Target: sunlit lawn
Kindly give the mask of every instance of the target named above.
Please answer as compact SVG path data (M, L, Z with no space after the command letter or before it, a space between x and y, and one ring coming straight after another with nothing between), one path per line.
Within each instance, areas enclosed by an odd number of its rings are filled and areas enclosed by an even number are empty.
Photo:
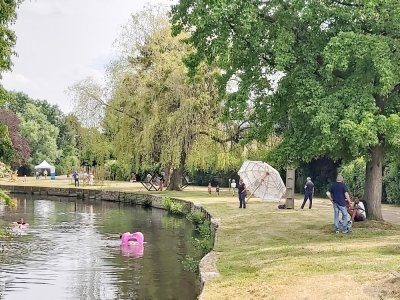
M277 210L278 203L264 203L256 199L250 199L247 209L238 209L238 199L224 188L218 197L215 192L209 195L206 187L196 187L190 186L182 192L158 192L152 193L190 200L205 207L220 223L218 234L214 250L218 253L217 268L221 275L216 279L207 283L202 295L202 299L400 299L400 226L390 223L368 221L354 224L352 232L348 234L335 234L332 226L333 214L330 202L325 199L316 199L312 209L299 210L301 194L297 198L294 210ZM98 188L149 193L137 183L110 183ZM69 185L68 182L47 181L48 185ZM391 209L400 213L400 208L391 206ZM35 186L44 184L33 180Z
M294 210L277 210L278 203L263 203L256 199L250 199L247 209L238 209L238 200L224 191L219 197L214 193L210 196L204 191L189 191L181 193L172 192L168 195L188 199L200 203L220 221L217 241L214 250L219 253L217 264L221 277L207 284L201 299L400 299L400 226L390 223L369 221L355 224L350 234L334 234L332 225L333 214L330 202L324 199L315 199L313 209L299 210L301 200L296 200Z

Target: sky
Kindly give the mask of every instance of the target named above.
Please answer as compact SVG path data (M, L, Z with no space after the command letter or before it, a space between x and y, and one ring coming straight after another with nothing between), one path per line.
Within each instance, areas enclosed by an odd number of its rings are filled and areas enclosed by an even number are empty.
M113 44L121 31L121 26L127 23L131 14L141 11L146 4L170 4L177 1L169 0L25 0L17 10L18 17L13 28L17 36L17 43L15 49L18 56L13 58L14 65L11 72L3 73L0 82L8 90L21 91L27 94L30 98L45 100L52 104L57 104L64 113L72 112L73 104L66 90L76 82L89 77L102 81L106 67L116 54Z

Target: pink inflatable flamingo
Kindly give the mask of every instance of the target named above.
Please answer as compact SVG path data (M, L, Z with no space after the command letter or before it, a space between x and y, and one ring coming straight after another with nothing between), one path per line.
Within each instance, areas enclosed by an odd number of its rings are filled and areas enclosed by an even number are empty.
M139 258L143 257L144 253L144 246L143 244L135 243L133 244L121 244L121 252L123 256L130 257Z
M135 239L138 244L143 244L144 240L144 237L142 233L141 232L129 233L131 232L126 232L121 235L121 245L128 245L130 240L133 239Z

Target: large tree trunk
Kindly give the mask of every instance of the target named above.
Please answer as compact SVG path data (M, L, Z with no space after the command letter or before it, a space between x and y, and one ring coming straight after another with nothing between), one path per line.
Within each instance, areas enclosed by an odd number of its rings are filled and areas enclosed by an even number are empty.
M367 204L367 212L368 210L367 218L373 220L383 220L382 215L381 209L382 191L382 183L383 175L382 177L383 168L382 163L384 155L384 151L383 146L377 145L372 148L370 152L371 154L371 159L367 163L366 168L365 191L364 197Z
M181 191L181 189L180 187L182 183L182 179L184 170L184 166L182 162L179 167L172 170L172 174L170 177L170 182L168 186L167 190Z
M181 158L180 163L178 168L174 168L170 177L170 182L168 186L167 190L181 191L182 180L185 168L186 154L187 153L183 150L181 154Z

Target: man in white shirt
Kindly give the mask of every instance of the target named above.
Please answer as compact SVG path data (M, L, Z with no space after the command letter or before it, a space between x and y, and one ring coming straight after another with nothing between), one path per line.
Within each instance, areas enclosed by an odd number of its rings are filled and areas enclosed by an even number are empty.
M365 206L364 206L363 202L360 201L358 196L355 196L354 199L354 203L348 208L348 212L351 217L351 222L356 221L356 222L360 221L364 221L366 218Z

